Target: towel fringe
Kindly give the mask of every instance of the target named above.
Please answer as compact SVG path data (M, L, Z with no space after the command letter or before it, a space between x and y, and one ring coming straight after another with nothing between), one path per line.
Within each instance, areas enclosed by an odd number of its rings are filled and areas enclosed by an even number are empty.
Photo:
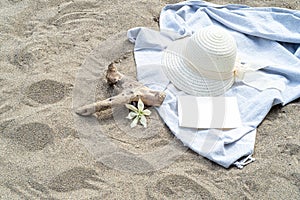
M245 168L243 167L255 161L255 158L252 157L252 154L248 156L240 161L236 161L234 164L237 168L241 169Z

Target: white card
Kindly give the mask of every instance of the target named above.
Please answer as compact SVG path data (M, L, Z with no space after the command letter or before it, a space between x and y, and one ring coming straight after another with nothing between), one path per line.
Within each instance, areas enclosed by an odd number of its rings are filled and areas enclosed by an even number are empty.
M179 121L179 125L183 127L196 128L204 128L202 129L211 128L224 128L224 129L241 127L242 125L236 97L206 97L184 96L178 96L178 107Z

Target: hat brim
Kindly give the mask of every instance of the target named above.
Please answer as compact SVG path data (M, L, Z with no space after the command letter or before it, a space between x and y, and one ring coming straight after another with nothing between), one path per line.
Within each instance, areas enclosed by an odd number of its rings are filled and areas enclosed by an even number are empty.
M185 38L177 40L171 43L164 51L162 59L162 64L163 70L168 78L174 85L174 86L190 95L199 96L219 96L223 94L233 85L234 81L234 77L224 80L216 80L208 78L191 67L187 65L188 61L183 55L184 47L185 49L189 38L185 36Z

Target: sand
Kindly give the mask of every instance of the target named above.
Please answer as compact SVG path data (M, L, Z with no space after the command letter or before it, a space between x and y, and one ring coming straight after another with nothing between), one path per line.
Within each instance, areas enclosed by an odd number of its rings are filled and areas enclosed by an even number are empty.
M89 101L96 97L104 98L110 95L103 79L103 74L107 63L117 59L120 70L125 74L135 77L135 68L130 44L125 42L122 47L115 44L110 38L133 27L142 26L158 29L157 18L162 7L168 3L175 3L180 1L154 0L100 1L92 0L36 0L0 0L0 7L0 193L0 199L118 199L300 199L300 143L299 139L300 117L300 100L295 101L284 107L278 106L274 107L258 129L254 156L257 160L242 170L235 168L225 169L185 148L174 137L160 120L154 110L147 130L140 127L134 130L128 129L128 122L122 116L122 108L115 108L113 116L98 119L94 117L82 119L74 114L73 103L78 103L81 95L91 94ZM75 91L78 86L78 73L96 51L105 51L97 72L92 72L98 79L86 79L86 84L91 84L89 91ZM240 3L255 6L276 6L300 10L300 1L294 1L236 0L234 1L211 1L215 3ZM109 137L115 148L123 149L120 153L125 153L128 159L118 153L111 157L100 158L106 146L95 146L100 136ZM130 152L140 154L154 152L160 148L155 165L133 156ZM85 135L78 131L83 129L90 133L87 125L93 126L93 131L100 129L99 135ZM165 146L172 147L172 150L162 148Z

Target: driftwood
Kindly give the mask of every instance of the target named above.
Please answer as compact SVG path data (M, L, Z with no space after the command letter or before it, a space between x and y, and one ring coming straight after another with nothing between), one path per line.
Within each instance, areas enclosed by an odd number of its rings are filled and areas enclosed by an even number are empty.
M140 98L146 106L160 106L165 98L165 92L156 91L152 90L145 86L135 80L133 80L126 76L120 73L112 62L108 67L106 75L107 83L117 91L120 90L117 95L101 101L98 101L94 103L80 107L76 111L77 114L85 116L91 115L97 112L103 111L112 108L111 107L133 102L137 102Z

